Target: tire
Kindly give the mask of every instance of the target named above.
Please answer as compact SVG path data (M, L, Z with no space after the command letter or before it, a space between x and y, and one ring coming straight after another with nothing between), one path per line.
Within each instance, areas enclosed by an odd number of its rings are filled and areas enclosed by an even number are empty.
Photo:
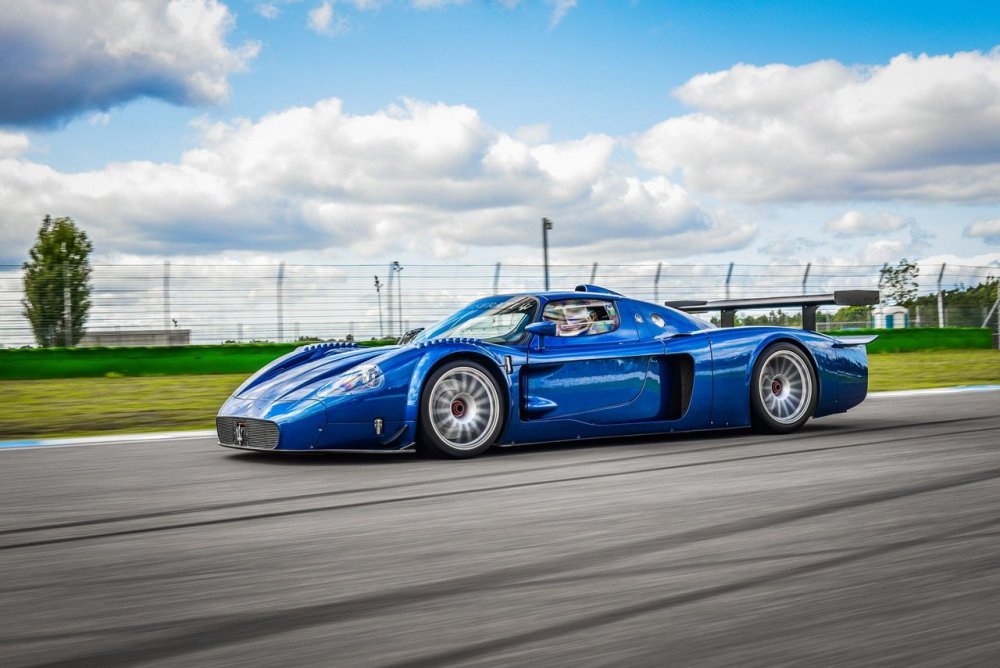
M427 454L452 458L468 458L481 454L491 447L502 431L505 419L505 403L499 384L485 367L470 360L457 360L441 366L432 373L424 386L420 401L420 447Z
M789 433L800 429L814 413L818 396L817 380L810 361L800 348L786 343L776 343L766 348L758 358L754 366L751 379L750 394L752 425L759 431L771 433Z

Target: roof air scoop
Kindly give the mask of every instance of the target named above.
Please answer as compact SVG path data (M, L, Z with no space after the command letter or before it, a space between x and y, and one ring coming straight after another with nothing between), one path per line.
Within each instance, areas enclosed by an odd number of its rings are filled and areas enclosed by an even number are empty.
M580 292L597 293L621 296L621 294L612 290L591 284L580 284L575 287L575 291Z

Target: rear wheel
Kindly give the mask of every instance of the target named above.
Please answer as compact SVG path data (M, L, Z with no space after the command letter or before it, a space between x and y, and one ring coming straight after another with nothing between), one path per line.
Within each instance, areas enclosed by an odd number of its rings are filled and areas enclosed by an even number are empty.
M481 364L467 360L460 360L442 365L429 377L421 397L420 414L420 441L426 453L455 458L468 458L482 453L494 443L502 431L504 419L504 401L497 382Z
M810 362L802 350L792 344L778 343L770 346L760 355L754 366L751 383L751 403L753 424L757 430L774 433L788 433L801 428L813 413L817 402L816 379Z

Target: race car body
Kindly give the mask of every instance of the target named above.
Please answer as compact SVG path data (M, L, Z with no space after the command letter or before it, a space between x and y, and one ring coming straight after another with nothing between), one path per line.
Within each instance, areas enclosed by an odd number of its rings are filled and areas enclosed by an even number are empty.
M216 423L221 446L274 451L399 451L417 446L435 454L462 458L479 454L492 446L752 426L774 433L794 432L810 418L843 412L860 403L867 394L866 343L875 337L832 337L812 331L777 327L715 327L681 310L705 310L711 303L687 301L678 308L633 299L587 284L571 292L546 292L494 296L480 299L400 345L372 348L333 344L310 344L274 361L244 382L221 408Z

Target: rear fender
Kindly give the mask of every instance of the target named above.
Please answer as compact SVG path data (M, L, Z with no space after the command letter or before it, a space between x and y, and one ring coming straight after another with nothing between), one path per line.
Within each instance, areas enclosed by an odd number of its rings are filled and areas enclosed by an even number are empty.
M738 327L713 330L709 333L712 342L715 388L713 419L716 427L748 426L750 422L750 395L753 367L765 349L774 343L783 342L794 345L803 351L816 373L818 396L815 417L837 411L838 379L834 371L838 358L829 337L805 331L766 327Z

